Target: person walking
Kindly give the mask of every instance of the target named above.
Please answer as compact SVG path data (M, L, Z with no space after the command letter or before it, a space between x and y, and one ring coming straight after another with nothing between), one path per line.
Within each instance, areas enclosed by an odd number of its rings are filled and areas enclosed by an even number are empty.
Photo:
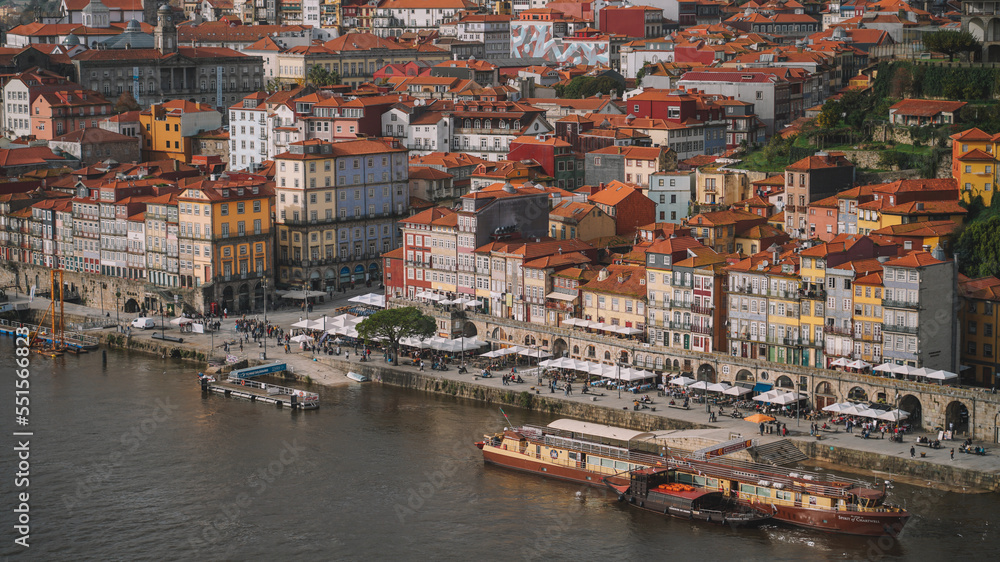
M954 448L951 448L950 453L950 459L953 460L954 460Z
M765 431L765 425L762 421L759 425L759 427L760 435L763 436Z
M915 450L914 446L911 445L910 452L911 458L914 458L915 456Z

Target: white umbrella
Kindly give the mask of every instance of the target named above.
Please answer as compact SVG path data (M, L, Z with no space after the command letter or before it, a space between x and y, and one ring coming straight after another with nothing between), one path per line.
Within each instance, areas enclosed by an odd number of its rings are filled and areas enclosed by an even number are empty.
M709 384L708 382L704 381L698 381L688 386L692 389L702 390L706 390Z
M838 358L831 362L831 366L838 366L842 367L847 366L848 362L849 361L845 358Z
M821 410L834 413L840 413L852 405L848 403L835 403L826 406Z
M780 394L771 399L770 403L781 405L785 405L793 403L799 401L803 396L797 393L792 392L788 393Z
M937 380L947 380L957 378L958 376L956 373L940 370L929 373L925 375L928 379Z
M860 360L856 360L845 365L850 368L857 369L864 369L872 366L870 364Z
M574 326L578 324L579 319L575 318L567 318L562 321L562 325L567 326Z
M864 406L857 404L850 404L841 410L840 413L847 415L857 415L866 408Z
M488 344L479 340L475 337L464 337L466 338L461 338L465 349L475 349Z
M746 394L753 393L752 389L740 386L733 386L723 391L723 395L740 396Z
M726 383L716 383L708 386L705 390L712 392L718 392L723 393L731 387Z
M465 303L464 302L464 306L469 307L478 307L483 305L484 304L480 301L476 299L467 299Z
M679 376L674 378L669 381L668 380L669 384L677 386L686 386L697 381L688 377L683 376Z
M319 330L328 329L332 324L332 318L324 316L322 318L310 321L307 327L309 329Z
M290 338L290 341L297 343L310 342L314 341L314 338L306 334L300 334Z
M883 413L877 416L877 420L878 419L896 422L906 419L909 415L909 413L903 410L895 409Z
M884 412L863 406L860 406L856 415L863 417L875 419Z
M559 360L557 359L554 360L550 359L548 360L544 360L539 362L537 366L545 368L553 367L557 366L557 364Z
M292 328L296 328L305 329L309 327L310 321L306 319L307 320L301 320L291 325Z
M895 365L891 363L883 363L878 365L873 368L873 371L887 373L892 373Z
M775 397L779 395L779 392L775 390L771 390L753 397L753 401L764 402L771 402Z
M188 324L193 323L192 319L185 317L178 317L171 320L170 319L170 323L176 325L184 325Z

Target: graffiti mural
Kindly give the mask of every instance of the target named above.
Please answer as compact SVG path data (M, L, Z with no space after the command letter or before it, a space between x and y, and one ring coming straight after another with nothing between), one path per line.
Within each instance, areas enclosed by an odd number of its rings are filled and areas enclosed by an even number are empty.
M600 64L609 65L609 38L605 34L591 37L553 37L553 25L539 22L525 22L511 21L511 57L516 58L535 57L559 63L595 65Z

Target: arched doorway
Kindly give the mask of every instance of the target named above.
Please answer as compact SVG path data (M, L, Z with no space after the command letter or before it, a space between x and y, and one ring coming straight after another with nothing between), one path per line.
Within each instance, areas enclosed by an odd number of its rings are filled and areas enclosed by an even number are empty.
M349 284L351 280L351 273L349 267L343 266L339 273L339 280L342 287L345 284Z
M478 329L475 323L470 321L464 321L463 326L462 333L463 337L476 337L478 334Z
M621 350L619 358L619 362L623 364L629 364L629 354L626 350Z
M264 291L263 287L261 283L256 283L254 289L253 310L262 310L264 306Z
M964 435L968 433L969 415L967 407L961 402L957 401L953 401L947 406L945 414L945 430L951 430L956 434L960 434Z
M751 384L755 382L755 378L752 372L745 369L741 369L736 375L735 382L740 383L749 383Z
M336 289L336 271L332 268L328 268L325 272L324 277L324 281L327 290Z
M920 400L913 395L907 395L900 398L898 405L898 409L907 412L908 416L905 421L911 425L914 429L918 429L922 427L922 406Z
M830 383L826 381L822 381L816 386L815 393L816 408L821 410L827 406L837 402L836 396Z
M554 357L558 358L566 356L567 345L566 341L561 338L556 338L553 343L552 349Z
M314 291L319 291L321 288L321 275L319 271L313 270L310 275L310 289Z
M373 281L380 281L382 277L380 268L377 263L373 262L368 267L369 279Z
M848 400L858 402L868 402L868 397L867 393L863 388L859 387L852 387L848 393L847 398Z
M498 327L493 330L491 337L495 340L502 341L506 341L506 333L502 328Z
M222 299L223 301L223 308L228 310L231 313L235 312L234 299L234 292L232 286L228 286L223 289Z
M364 282L365 280L365 268L362 264L357 264L354 269L353 281L357 283Z
M238 310L243 311L247 311L250 307L250 293L248 284L244 283L239 286L238 294L239 296L239 303Z
M124 304L123 308L123 312L128 313L137 313L140 311L140 307L138 303L135 299L129 298Z
M783 375L777 378L775 382L775 387L780 388L784 388L790 390L794 390L794 386L791 378L787 376Z
M705 363L700 366L697 371L696 379L709 382L715 382L715 369L709 364Z

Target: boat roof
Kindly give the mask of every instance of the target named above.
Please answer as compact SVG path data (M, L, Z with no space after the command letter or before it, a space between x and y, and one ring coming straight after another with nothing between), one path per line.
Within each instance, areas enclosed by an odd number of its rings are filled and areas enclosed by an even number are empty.
M870 499L876 499L880 498L883 494L882 490L878 489L874 489L866 488L855 487L848 490L847 489L847 493L855 495L861 498Z
M567 419L559 419L550 423L547 427L576 433L582 433L594 436L625 441L629 441L637 439L647 439L655 435L650 432L638 431L601 424L590 423L577 420Z
M692 501L711 494L721 495L721 492L713 489L701 488L696 488L692 490L662 490L654 488L649 490L649 493L655 493L680 498L685 500Z

